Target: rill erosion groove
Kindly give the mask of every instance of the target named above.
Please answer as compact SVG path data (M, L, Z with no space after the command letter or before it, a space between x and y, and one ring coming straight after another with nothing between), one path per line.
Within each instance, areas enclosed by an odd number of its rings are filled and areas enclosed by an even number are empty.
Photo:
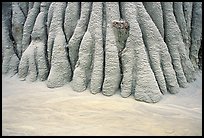
M61 87L66 84L70 84L74 91L81 92L87 89L93 94L101 93L106 96L114 95L118 91L123 99L132 96L138 101L153 103L160 101L163 95L169 93L174 94L179 92L179 88L183 88L195 80L195 74L197 70L202 69L202 52L201 48L202 40L202 2L2 2L2 73L11 76L17 75L20 80L33 81L44 81L48 88L52 88Z

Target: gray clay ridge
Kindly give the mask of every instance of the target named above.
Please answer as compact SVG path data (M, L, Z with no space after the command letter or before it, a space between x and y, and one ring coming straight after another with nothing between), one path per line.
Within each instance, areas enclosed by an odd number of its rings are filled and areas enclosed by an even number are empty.
M175 94L179 92L179 88L184 88L189 86L187 85L195 80L195 73L202 68L202 56L201 52L202 36L202 2L193 2L2 2L2 73L11 76L17 75L20 80L31 81L44 81L48 88L56 88L69 84L75 92L82 92L86 90L93 94L101 93L105 96L111 96L118 93L122 98L133 97L135 100L150 103L155 103L161 100L164 94Z

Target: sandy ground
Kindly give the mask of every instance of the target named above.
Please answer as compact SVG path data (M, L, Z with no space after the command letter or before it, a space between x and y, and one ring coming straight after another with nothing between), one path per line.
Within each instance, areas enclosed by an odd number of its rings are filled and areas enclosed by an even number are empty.
M132 95L127 98L123 98L117 93L111 97L107 97L101 94L101 93L94 95L87 91L79 93L72 90L68 84L60 88L50 89L46 87L46 82L34 82L20 81L15 75L12 79L2 75L2 135L202 135L202 74L201 72L197 74L197 80L189 85L189 87L181 90L178 94L174 95L168 94L164 95L162 100L155 104L151 104L135 101Z

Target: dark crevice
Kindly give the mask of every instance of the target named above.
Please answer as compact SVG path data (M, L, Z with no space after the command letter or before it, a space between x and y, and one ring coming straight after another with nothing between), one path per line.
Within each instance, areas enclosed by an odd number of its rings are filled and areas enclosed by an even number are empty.
M10 14L10 18L8 19L9 25L8 23L9 36L11 39L12 40L14 40L12 34L12 21L13 13L13 9L11 8Z
M122 5L121 2L117 2L119 3L119 7L120 19L123 19L122 9Z
M123 63L123 60L122 55L125 50L126 46L126 42L129 35L129 23L126 21L125 16L123 9L124 7L123 3L119 2L119 6L120 20L119 19L118 24L115 24L116 29L117 28L118 48L118 57L119 61L120 73L121 76L119 84L119 89L121 89L121 84L123 79L123 75L124 73L123 69L125 65L122 65L126 63Z
M12 23L13 11L12 4L10 5L11 7L11 14L10 12L11 16L11 19L9 19L10 21L9 20L10 24L8 26L9 34L9 36L13 44L12 47L14 51L14 52L19 60L20 60L20 59L17 49L17 43L16 43L12 34ZM10 25L10 28L9 26Z
M79 12L79 20L81 16L81 2L79 2L79 10L78 8Z
M49 63L49 71L51 68L52 56L53 49L54 45L54 38L52 42L51 40L50 49L50 60L48 59L49 60L48 65Z
M165 66L163 62L162 61L162 55L160 54L159 58L160 56L160 65L162 72L162 73L164 77L165 82L167 90L167 92L172 93L170 91L172 90L170 90L172 86L170 85L169 84L167 80L168 79L165 74L165 71L164 66ZM162 94L164 95L164 93L160 90ZM160 89L160 87L158 88Z
M202 49L203 41L201 39L201 44L198 54L198 65L199 69L202 69Z
M17 48L17 44L14 39L12 34L11 36L10 34L10 38L13 44L12 47L13 45L12 49L13 47L14 52L19 60L21 59L21 58L18 53Z
M70 77L71 75L71 80L69 81L72 81L73 77L73 73L74 71L71 66L71 62L69 56L69 49L67 45L65 48L67 55L67 59L70 65L69 65L71 70L71 74ZM65 38L66 38L66 37L65 36Z
M164 14L166 13L164 12L164 4L162 2L160 2L161 3L161 9L162 9L162 17L163 17L163 28L164 28L164 41L166 43L166 37L165 37L167 33L166 33L166 26L165 26L166 25L166 18ZM168 49L169 50L169 49ZM169 52L169 51L168 51Z
M191 40L189 50L189 57L191 60L190 53L192 46L192 40L193 40L192 36L193 30L192 32L193 28L193 20L195 19L194 15L195 16L194 14L195 10L195 4L193 1L192 7L192 11L191 22L191 26L190 30L191 30L190 34Z
M118 52L119 65L120 69L120 74L121 76L119 84L121 84L123 79L123 70L122 59L121 55L122 56L120 52ZM121 2L118 2L119 6L120 20L123 20L122 10L121 12L122 8ZM119 89L121 89L121 85L119 85ZM119 30L118 35L120 35L120 31ZM118 40L120 44L118 45L122 44L120 42L120 40ZM123 46L123 50L124 48L126 46ZM117 37L120 38L120 36ZM122 51L121 50L121 52L122 52Z
M34 62L36 69L36 80L37 80L39 72L38 67L38 59L36 58L37 56L37 47L34 47L34 52L33 50L34 54Z
M175 2L173 2L172 6L173 10L173 14L175 18L177 24L178 24L177 20L179 20L175 17L177 17L176 14L177 10L176 12L175 7L177 6Z
M102 76L103 74L102 79L101 90L102 92L103 85L105 78L105 59L106 53L105 52L106 38L106 31L107 27L106 12L106 4L104 1L102 4L102 32L103 46L103 72Z
M47 22L46 22L48 30L49 31L51 24L53 16L54 10L54 8L53 3L51 3L48 9L47 15ZM51 19L48 20L49 17ZM48 15L49 15L49 16L48 17ZM48 21L49 21L49 22L48 23Z
M21 6L19 5L18 5L25 18L26 20L27 15L26 17L26 12L25 14Z
M121 56L117 56L119 57L119 61L120 71L121 78L120 79L119 84L121 84L123 79L123 71L122 58ZM119 85L119 89L121 89L121 85Z
M63 33L64 34L66 43L68 43L65 33L65 29L64 22L65 18L62 18L62 25L61 23L62 27L61 25ZM67 6L67 2L66 5L63 11L62 16L63 17L65 17L66 8Z
M67 59L70 64L71 74L71 80L70 80L71 82L73 78L73 74L74 70L71 65L71 59L70 61L69 51L68 44L71 37L73 36L74 30L72 33L69 39L68 37L67 39L65 32L65 27L67 26L64 26L65 20L65 18L63 18L63 20L62 27L63 25L62 29L63 27L63 31L65 38L65 39L67 46L66 44L65 48L67 55ZM81 4L79 1L78 5L79 3L79 9L77 9L75 10L79 10L79 15L78 16L79 18L77 19L80 19L81 8ZM65 17L67 6L68 8L68 2L65 4L67 4L65 8L63 17Z
M48 35L48 30L46 22L47 24L47 18L48 12L46 13L44 13L44 21L45 25L44 23L45 31L45 36L46 34L45 41L44 40L45 44L44 48L45 54L44 52L45 56L46 65L48 69L48 75L50 70L49 67L48 54L47 50L48 46L47 47Z
M46 7L46 11L48 15L48 11L52 2L47 2L49 3Z

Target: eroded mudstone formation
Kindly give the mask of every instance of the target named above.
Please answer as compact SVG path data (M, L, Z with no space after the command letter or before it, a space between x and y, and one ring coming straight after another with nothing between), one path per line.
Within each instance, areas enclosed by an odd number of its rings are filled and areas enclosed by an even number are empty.
M17 74L21 80L34 81L38 80L42 81L46 81L47 87L52 88L61 87L66 84L70 84L74 91L82 92L88 89L93 94L101 93L106 96L111 96L118 92L124 98L133 96L136 100L151 103L155 103L161 100L163 94L169 93L174 94L179 92L179 87L187 87L189 83L195 80L194 74L198 69L202 67L201 61L202 61L202 2L98 2L2 2L2 74L7 74L11 76Z

